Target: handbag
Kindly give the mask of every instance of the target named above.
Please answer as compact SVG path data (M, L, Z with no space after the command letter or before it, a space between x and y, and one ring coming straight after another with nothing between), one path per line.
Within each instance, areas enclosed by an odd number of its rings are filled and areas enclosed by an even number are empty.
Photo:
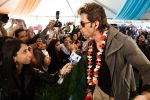
M93 100L114 100L114 98L109 96L109 95L103 92L98 85L96 85L93 93Z

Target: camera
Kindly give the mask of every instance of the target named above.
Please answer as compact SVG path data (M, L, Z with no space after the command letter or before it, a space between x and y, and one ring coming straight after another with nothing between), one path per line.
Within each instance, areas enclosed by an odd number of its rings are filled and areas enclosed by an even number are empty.
M8 14L4 14L0 13L0 22L7 23L9 19L9 18Z
M56 12L56 25L55 23L54 27L61 27L62 25L62 23L58 20L59 18L59 13L61 12L57 11Z

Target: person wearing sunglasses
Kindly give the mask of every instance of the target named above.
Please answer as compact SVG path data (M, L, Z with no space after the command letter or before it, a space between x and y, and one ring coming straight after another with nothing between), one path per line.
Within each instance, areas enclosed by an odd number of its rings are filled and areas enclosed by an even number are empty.
M94 3L86 3L86 4L78 9L78 13L81 19L80 26L80 30L84 37L85 37L90 40L87 50L87 53L85 61L87 62L85 74L86 74L87 83L86 87L87 87L86 91L87 95L85 96L85 100L97 100L129 100L131 95L130 92L135 93L136 90L135 85L135 80L134 78L132 66L136 67L142 74L143 76L143 89L144 93L140 95L147 98L150 93L150 77L149 79L150 73L150 62L138 47L134 41L133 39L128 36L123 34L113 27L108 24L106 15L103 7L98 4ZM98 91L98 95L96 94Z

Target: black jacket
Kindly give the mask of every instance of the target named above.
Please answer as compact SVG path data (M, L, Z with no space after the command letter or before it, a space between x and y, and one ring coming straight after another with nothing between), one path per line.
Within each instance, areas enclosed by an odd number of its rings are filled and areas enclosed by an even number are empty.
M34 94L34 87L36 83L36 81L40 80L41 82L41 80L45 82L52 83L56 83L59 78L58 74L57 74L53 76L46 73L44 73L39 70L34 70L32 66L28 65L25 65L22 70L21 74L19 75L15 72L10 73L7 75L3 75L5 74L0 73L0 100L33 100Z

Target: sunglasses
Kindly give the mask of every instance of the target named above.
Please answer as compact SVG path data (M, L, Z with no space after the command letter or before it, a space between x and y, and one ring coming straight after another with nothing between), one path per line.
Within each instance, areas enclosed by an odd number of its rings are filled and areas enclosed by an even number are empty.
M83 28L84 27L86 26L84 25L92 22L85 22L81 21L80 24Z

